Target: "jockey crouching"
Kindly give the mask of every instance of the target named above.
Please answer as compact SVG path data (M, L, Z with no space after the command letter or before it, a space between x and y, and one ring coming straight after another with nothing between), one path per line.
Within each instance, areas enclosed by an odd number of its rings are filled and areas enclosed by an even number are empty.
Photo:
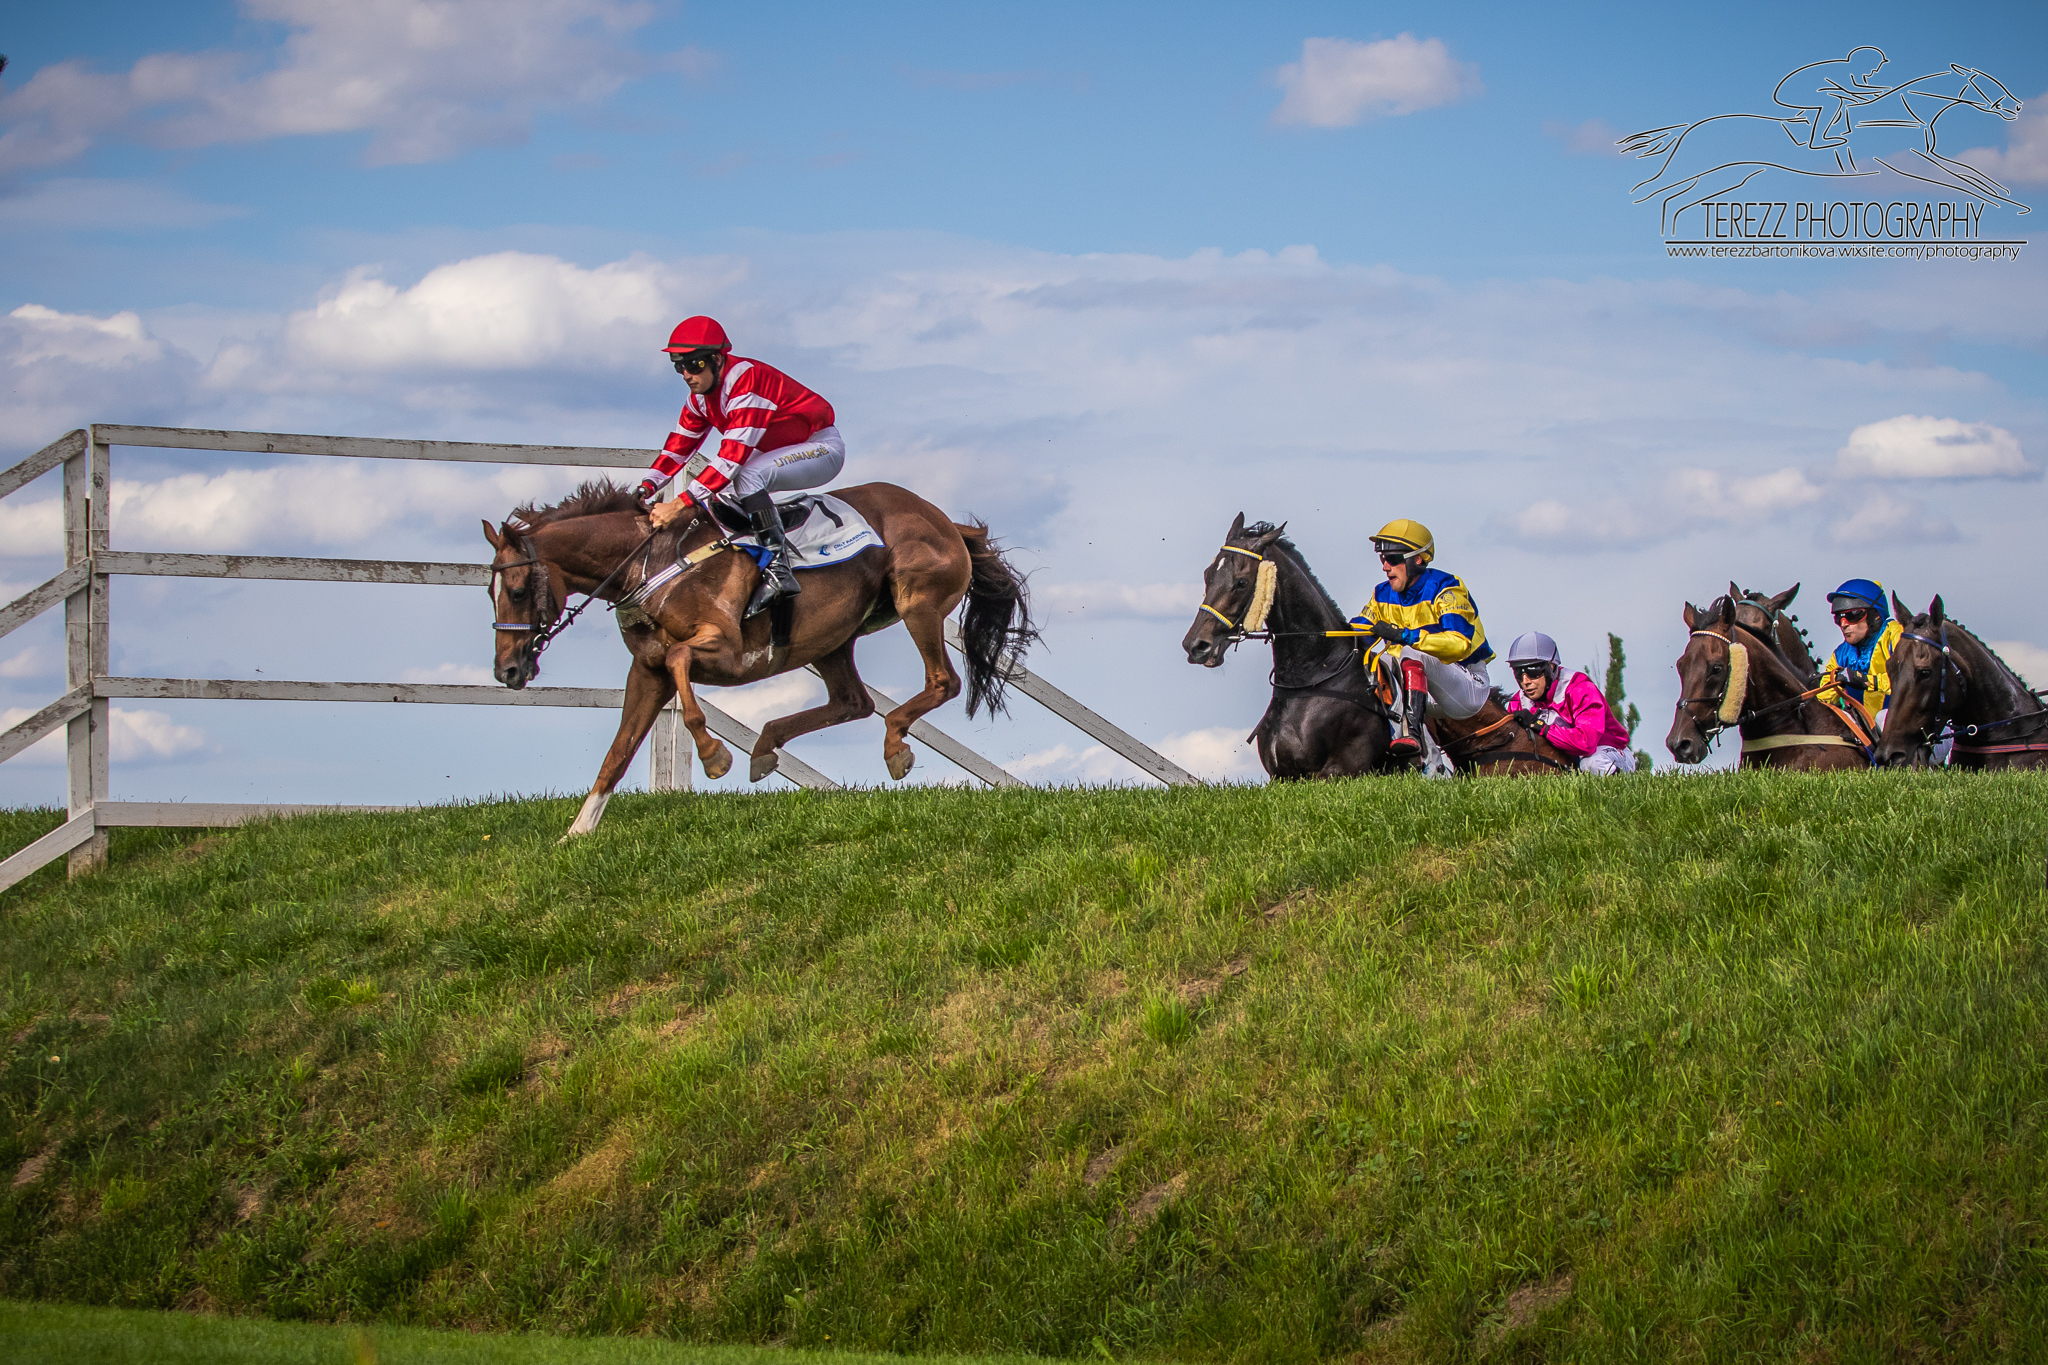
M1819 700L1837 705L1845 695L1862 705L1873 719L1889 705L1889 656L1902 634L1902 628L1890 615L1883 586L1872 579L1850 579L1829 595L1832 617L1844 637L1823 669Z
M1406 702L1389 754L1396 758L1413 758L1422 752L1425 720L1431 710L1457 720L1478 714L1491 695L1488 662L1493 656L1470 593L1458 577L1429 566L1434 554L1433 536L1423 524L1406 518L1392 520L1371 539L1386 578L1352 625L1401 650L1400 667Z
M1597 685L1585 673L1575 673L1561 683L1561 661L1555 641L1541 632L1527 632L1511 643L1507 657L1519 690L1508 706L1512 718L1577 761L1580 771L1604 776L1635 771L1628 730L1616 717Z
M692 391L662 452L638 490L643 505L651 502L664 484L680 474L684 487L677 499L654 509L651 519L657 528L671 525L692 508L719 496L745 513L761 546L771 553L744 616L753 617L777 597L797 595L801 589L791 566L792 553L771 493L819 487L839 475L846 454L831 405L817 394L764 362L731 355L731 344L722 326L707 316L694 316L677 325L664 349ZM699 450L713 428L722 434L717 451Z

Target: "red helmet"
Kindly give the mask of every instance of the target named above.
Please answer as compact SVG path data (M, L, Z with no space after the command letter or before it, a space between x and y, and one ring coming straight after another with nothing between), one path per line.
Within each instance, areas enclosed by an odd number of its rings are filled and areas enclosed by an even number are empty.
M664 351L674 353L708 349L726 352L731 351L731 344L725 331L717 321L707 316L698 315L687 318L675 327Z

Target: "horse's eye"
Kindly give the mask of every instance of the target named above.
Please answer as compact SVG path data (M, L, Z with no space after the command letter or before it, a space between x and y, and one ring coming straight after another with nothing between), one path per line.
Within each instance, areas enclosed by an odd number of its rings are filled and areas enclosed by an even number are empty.
M1917 669L1915 675L1917 680L1922 681L1926 681L1930 679L1932 675L1932 668L1923 666Z
M1240 589L1245 587L1252 581L1247 577L1240 576L1235 581L1235 586Z
M524 600L528 595L528 589L524 587L509 587L508 594L513 600L517 601Z

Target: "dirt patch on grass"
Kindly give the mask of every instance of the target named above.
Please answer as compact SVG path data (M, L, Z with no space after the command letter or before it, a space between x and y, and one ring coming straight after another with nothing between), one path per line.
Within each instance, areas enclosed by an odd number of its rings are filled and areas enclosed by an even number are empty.
M1156 1220L1162 1210L1184 1192L1187 1181L1186 1173L1182 1172L1146 1191L1126 1212L1125 1223L1128 1231L1133 1236Z
M1091 1189L1099 1187L1115 1167L1125 1148L1120 1144L1105 1149L1090 1159L1085 1167L1083 1175L1084 1181Z
M677 1042L695 1030L705 1017L702 1011L694 1009L685 1009L682 1013L658 1026L654 1031L654 1036L664 1042Z
M1250 955L1244 955L1230 961L1209 976L1182 981L1175 989L1179 997L1191 1010L1199 1008L1221 994L1230 981L1245 974L1249 969Z
M1268 926L1276 925L1290 917L1304 907L1314 897L1314 892L1304 889L1293 893L1259 911L1259 918Z
M1473 1334L1474 1353L1484 1354L1509 1336L1532 1323L1546 1311L1569 1296L1573 1287L1573 1276L1567 1271L1546 1282L1523 1284L1510 1293L1498 1315L1487 1318Z
M946 1065L998 1048L1021 1057L1044 1057L1050 1052L1050 1036L1037 1002L984 981L947 996L934 1013L935 1033L933 1052L937 1064Z
M543 1199L588 1200L617 1187L635 1154L634 1134L622 1127L613 1130L602 1143L559 1174L544 1189Z
M41 1179L54 1159L58 1144L52 1143L25 1161L12 1179L11 1189L18 1190L31 1185Z
M654 980L628 983L616 990L599 1005L597 1011L601 1016L613 1018L621 1017L631 1012L644 997L665 991L673 986L672 978L665 976Z

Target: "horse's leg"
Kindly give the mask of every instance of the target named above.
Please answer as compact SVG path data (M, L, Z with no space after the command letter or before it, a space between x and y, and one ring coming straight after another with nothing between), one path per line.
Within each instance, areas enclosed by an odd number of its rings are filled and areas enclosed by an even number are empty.
M618 732L599 770L598 776L563 841L592 832L598 826L608 801L660 711L674 693L674 685L665 672L636 663L629 670Z
M845 722L864 718L874 713L875 706L855 668L853 657L855 638L848 639L841 647L817 660L815 665L829 692L825 704L770 721L762 731L751 755L750 780L758 783L776 769L779 750L795 737Z
M680 717L692 739L705 775L713 781L728 772L732 764L732 753L723 742L709 732L705 716L695 696L690 680L692 657L694 652L731 652L730 642L713 626L703 625L690 639L671 646L665 660L675 691L680 694Z
M917 645L925 666L925 688L887 714L883 756L892 780L902 780L913 767L914 754L905 741L907 730L924 715L961 694L961 681L947 654L943 626L945 613L936 610L928 601L907 606L902 612L903 622Z

